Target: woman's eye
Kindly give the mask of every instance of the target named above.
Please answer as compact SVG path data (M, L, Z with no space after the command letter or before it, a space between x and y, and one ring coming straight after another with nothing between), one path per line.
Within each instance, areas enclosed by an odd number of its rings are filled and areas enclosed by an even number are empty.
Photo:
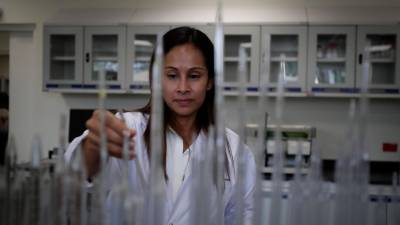
M177 77L177 75L173 73L168 73L167 76L169 79L176 79Z
M191 79L199 79L200 77L200 75L198 74L190 74L189 77Z

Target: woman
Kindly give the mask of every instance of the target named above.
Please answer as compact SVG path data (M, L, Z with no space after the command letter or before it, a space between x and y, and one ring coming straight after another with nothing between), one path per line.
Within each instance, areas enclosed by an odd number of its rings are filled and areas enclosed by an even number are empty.
M164 62L164 70L162 78L162 85L164 105L164 130L165 146L163 154L164 170L167 188L166 213L165 224L183 225L190 224L190 187L191 179L190 172L191 157L202 154L201 147L206 141L208 127L214 124L214 52L212 43L205 34L198 30L187 27L180 27L169 31L163 36ZM108 161L108 170L111 180L121 176L123 136L128 134L130 138L130 156L133 160L129 162L132 171L131 182L136 188L140 188L140 179L136 176L137 172L134 163L140 164L140 170L146 177L149 173L149 155L152 149L149 142L150 128L148 121L150 121L151 101L145 107L134 112L124 113L125 123L109 112L106 113L107 149L111 157ZM100 139L99 135L100 125L99 113L97 110L86 124L88 129L83 135L75 139L68 148L66 155L67 159L71 158L73 151L81 142L86 162L86 166L89 176L95 175L98 171L100 158L99 153ZM225 185L223 200L225 209L224 214L225 224L234 224L235 212L234 186L236 181L238 136L231 129L226 129L226 169L225 176L229 178ZM244 152L246 163L244 182L244 210L243 217L246 225L251 223L253 210L253 196L255 184L255 161L250 151L246 148ZM215 206L215 202L209 204Z

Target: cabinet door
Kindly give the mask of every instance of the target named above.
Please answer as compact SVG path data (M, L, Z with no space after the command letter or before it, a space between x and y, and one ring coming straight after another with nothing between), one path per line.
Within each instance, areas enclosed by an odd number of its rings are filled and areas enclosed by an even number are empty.
M104 70L106 84L118 89L122 88L122 83L124 82L125 66L125 57L126 35L126 28L121 26L100 26L96 27L85 27L85 73L84 78L85 84L98 84L100 75Z
M156 46L157 42L157 34L162 35L170 28L167 26L133 26L128 28L128 38L127 67L127 84L129 85L129 89L148 89L150 84L149 83L149 73L151 57Z
M367 225L387 225L388 223L387 216L388 210L388 206L387 202L383 199L381 199L385 197L380 196L376 196L373 198L377 198L379 199L370 200L368 207L367 221L368 221Z
M351 26L311 26L309 32L309 46L308 83L308 89L311 91L317 91L321 88L354 88L355 82L355 27Z
M43 58L44 66L44 90L56 85L81 84L83 80L82 72L83 68L82 61L83 37L83 27L54 27L50 26L48 27L44 27L44 60Z
M238 68L239 64L239 48L244 47L246 51L247 55L247 84L245 84L249 87L258 87L259 70L259 65L260 33L260 27L254 26L225 26L224 29L224 69L225 67L224 76L224 84L227 89L234 87L238 87L240 81Z
M358 28L358 53L359 61L357 67L357 82L356 80L357 87L361 87L362 79L362 58L361 56L366 48L373 46L385 46L386 49L381 51L371 52L370 54L369 81L370 79L369 88L380 88L384 89L397 88L397 93L400 86L400 77L399 72L400 58L398 45L400 36L399 27L395 26L362 26Z
M388 202L387 213L387 219L388 225L396 225L400 224L400 197L398 194L397 196L397 200L395 196L392 196L392 200L389 204Z
M290 91L300 92L305 91L306 83L306 76L307 34L307 28L304 26L289 27L291 26L264 26L262 29L262 37L261 39L263 52L263 56L260 68L260 76L266 76L270 87L276 87L280 72L281 59L285 64L286 72L284 76L284 86Z

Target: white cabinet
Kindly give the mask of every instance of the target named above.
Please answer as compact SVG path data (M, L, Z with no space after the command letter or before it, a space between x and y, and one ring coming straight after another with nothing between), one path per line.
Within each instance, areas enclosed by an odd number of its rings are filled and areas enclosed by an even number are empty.
M238 69L239 63L239 51L240 47L245 48L247 57L247 70L248 72L246 80L246 85L249 90L256 90L259 85L259 69L260 55L259 51L260 47L260 27L256 26L224 26L224 63L225 67L224 76L224 85L227 90L233 89L239 87L239 73Z
M400 196L398 195L396 199L396 197L392 197L392 199L390 203L388 203L387 210L387 217L388 217L387 221L387 225L396 225L400 224L400 213L399 215L400 209Z
M361 87L362 79L362 71L363 55L364 49L373 46L386 47L380 51L370 52L369 82L370 80L369 87L372 89L379 89L384 92L399 93L400 83L399 67L400 63L400 50L399 46L400 42L400 30L398 26L385 26L362 26L358 27L357 53L358 53L357 77L356 84L359 89Z
M122 85L125 80L125 63L126 29L124 26L96 26L92 27L76 26L45 26L44 31L44 75L43 90L75 90L77 91L97 88L99 79L100 71L104 71L107 88L114 89L122 89Z
M372 53L370 57L370 92L389 94L396 97L400 91L400 47L400 29L399 25L363 26L339 26L327 25L311 26L299 25L295 26L283 25L225 25L224 30L224 90L237 90L239 85L239 49L244 48L246 52L247 72L245 79L248 92L258 91L260 81L260 74L267 77L269 88L273 92L276 88L282 60L285 66L284 86L286 92L307 92L312 94L320 92L328 92L332 95L350 93L349 98L361 88L362 53L367 46L387 46L386 50ZM158 36L177 26L159 25L136 25L88 26L45 25L44 30L43 90L82 92L94 92L98 88L99 76L104 71L106 87L120 92L149 93L149 70L150 62ZM204 32L214 43L215 25L194 25L194 27Z
M104 70L105 82L109 88L117 89L121 89L124 81L125 69L125 57L126 35L126 28L121 26L101 26L97 27L89 27L85 28L85 54L84 77L84 83L87 85L97 85L99 81L99 77Z
M286 91L295 92L304 92L306 87L306 68L307 46L307 26L263 26L262 29L261 44L262 54L265 60L261 57L260 70L260 75L266 75L268 82L270 88L274 89L276 87L280 72L281 59L284 62L286 70L284 77L284 86Z
M169 28L169 26L128 26L127 51L127 75L126 79L128 87L125 87L131 90L149 90L149 69L152 55L157 43L157 35L163 35Z
M44 80L43 85L45 90L49 88L56 87L59 85L78 85L82 84L83 78L83 56L82 58L83 50L83 27L69 27L44 27L44 60L43 58L44 65L43 69L44 73Z
M355 83L355 26L312 26L309 28L308 57L308 69L307 76L308 90L312 92L317 92L330 90L334 90L334 92L353 92Z

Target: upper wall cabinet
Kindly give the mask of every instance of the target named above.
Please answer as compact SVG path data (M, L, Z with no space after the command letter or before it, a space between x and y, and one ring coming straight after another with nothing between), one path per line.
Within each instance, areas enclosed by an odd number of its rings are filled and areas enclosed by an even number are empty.
M225 65L224 78L225 88L229 90L229 89L234 88L239 86L239 72L238 68L239 64L239 50L241 47L245 49L247 57L246 60L247 69L246 86L256 89L259 85L258 83L259 81L259 65L260 55L259 51L260 41L260 27L256 26L224 26L224 67Z
M85 51L84 82L85 84L94 85L98 84L101 74L104 73L106 84L117 89L121 89L124 82L125 68L125 57L126 35L126 27L112 26L99 26L97 27L89 27L85 28Z
M298 92L304 92L306 85L306 72L307 42L307 26L263 26L262 29L261 45L263 58L261 58L260 69L260 76L266 75L270 87L275 89L281 72L281 62L286 70L283 76L284 86L287 91Z
M308 59L308 89L312 92L319 92L329 88L347 91L352 91L355 84L355 32L355 27L351 26L312 26L309 28Z
M123 89L122 85L125 80L125 60L126 28L123 26L95 26L91 27L51 26L45 26L44 31L44 90L65 89L74 89L78 91L85 89L93 89L98 88L99 76L104 73L107 88L116 89Z
M149 73L151 57L156 46L157 42L157 35L163 35L170 28L167 26L133 26L128 28L128 37L127 44L128 42L127 55L127 83L129 86L128 88L133 91L142 89L147 90L149 89Z
M83 60L82 56L83 50L83 27L44 27L44 60L43 58L44 65L43 69L44 71L44 90L58 85L74 85L82 84L83 78Z
M392 92L399 93L400 83L399 67L400 63L400 55L399 48L400 32L398 26L360 26L358 29L358 42L357 49L358 56L357 75L357 79L356 81L357 87L361 87L362 81L362 63L366 60L363 56L365 51L369 51L369 87L375 91Z
M364 51L369 49L369 92L378 97L399 97L400 89L400 47L400 27L396 25L367 26L305 25L224 25L224 90L237 90L240 84L239 62L240 62L239 50L244 49L247 56L242 58L246 66L246 74L243 75L248 92L258 91L261 76L267 79L270 91L275 92L279 76L283 70L284 87L286 92L298 92L293 96L305 96L327 91L329 96L352 96L361 89L362 65L365 60ZM115 93L149 93L149 74L151 58L157 43L157 37L177 26L173 25L115 25L103 26L97 25L83 26L46 24L44 28L43 41L43 90L62 92L95 93L99 85L100 76L104 76L106 88ZM204 32L214 43L215 33L215 25L197 24L192 26ZM326 96L324 93L317 96Z

